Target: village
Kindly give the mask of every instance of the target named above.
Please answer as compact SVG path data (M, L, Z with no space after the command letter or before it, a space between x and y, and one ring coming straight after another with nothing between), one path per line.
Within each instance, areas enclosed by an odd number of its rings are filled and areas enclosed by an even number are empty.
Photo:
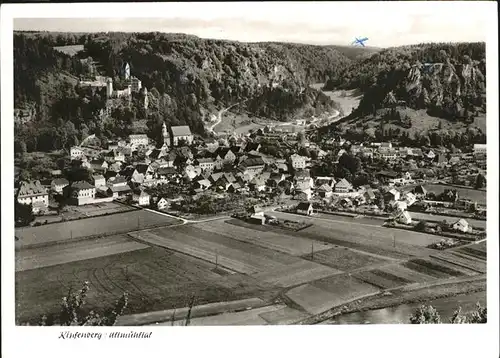
M340 136L313 143L305 126L269 126L238 135L224 134L213 139L193 135L188 125L168 126L163 122L162 133L163 143L156 143L145 134L140 133L96 146L91 135L80 146L73 146L66 155L71 162L71 169L88 173L87 179L76 180L62 176L62 171L54 171L43 180L17 183L16 196L17 203L30 205L37 219L31 225L42 225L50 222L65 221L64 212L96 207L95 216L106 212L106 205L112 206L116 203L155 210L179 217L188 218L236 214L264 224L269 221L269 215L264 217L263 211L254 208L265 206L280 210L310 215L331 213L336 214L382 218L391 226L434 233L457 238L484 237L486 210L485 200L467 196L461 188L485 189L486 145L475 144L471 151L464 151L424 147L418 148L400 147L390 142L351 143ZM110 79L84 85L105 86L110 101L142 90L140 80L130 76L130 69L127 63L124 69L125 79L131 83L124 91L114 91ZM92 216L92 210L84 210L84 216L75 215L75 219ZM342 177L335 176L339 168L348 174ZM455 236L444 232L460 233Z

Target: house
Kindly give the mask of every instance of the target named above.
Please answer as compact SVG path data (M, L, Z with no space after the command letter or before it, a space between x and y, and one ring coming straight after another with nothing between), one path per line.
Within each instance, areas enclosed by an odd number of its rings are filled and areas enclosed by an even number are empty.
M90 168L91 170L99 172L104 172L108 169L109 165L108 164L105 160L101 159L94 159L89 162Z
M454 208L460 210L469 211L477 209L477 202L473 201L470 199L460 198L454 202Z
M408 206L410 206L414 204L417 200L416 195L410 192L406 192L404 195L404 199L406 202Z
M199 159L195 159L194 164L198 166L203 170L201 171L212 171L214 168L216 164L214 160L211 158L197 158Z
M473 149L473 154L476 159L478 158L482 158L486 157L487 151L487 145L485 144L474 144Z
M223 173L223 177L230 183L236 182L236 180L235 176L231 173L225 172L227 173Z
M116 150L112 150L104 154L104 156L105 160L109 161L122 162L125 160L125 156L124 156L123 152L120 151L115 149Z
M149 206L150 202L150 195L143 190L139 190L139 191L134 192L132 199L134 202L138 203L139 206Z
M48 191L38 180L33 182L22 182L19 189L17 193L17 202L21 204L32 205L32 210L35 214L45 210L48 208L49 202Z
M399 216L398 215L396 219L399 223L408 225L412 223L412 219L409 212L405 210Z
M452 224L452 229L456 231L458 231L464 233L470 232L472 229L468 222L466 220L462 219L459 220Z
M228 192L231 193L241 192L242 188L243 189L242 185L238 182L233 182L235 183L231 183L227 189Z
M160 167L156 172L156 174L155 175L157 179L165 179L169 180L173 178L177 173L176 169L171 167Z
M378 153L380 157L387 161L392 161L396 159L398 155L398 151L391 148L381 147L378 149Z
M64 188L69 185L69 181L67 179L63 178L60 178L52 180L51 184L51 188L54 192L58 193L62 193Z
M249 183L249 185L250 189L259 192L264 191L266 188L266 179L263 178L259 176L255 176Z
M327 184L332 187L337 183L333 177L323 176L317 176L315 180L315 184L316 186L320 186L324 184Z
M220 169L226 164L232 164L234 163L236 159L236 155L232 152L230 148L218 148L215 154L215 166L219 169Z
M384 196L385 200L388 201L396 201L400 199L400 193L399 191L395 189L390 189Z
M340 181L335 184L335 192L340 193L347 193L353 189L353 188L352 184L348 182L345 178L342 178Z
M196 176L200 175L202 171L200 167L195 167L191 165L187 165L184 170L184 176L190 180L190 181L196 177Z
M70 148L70 155L71 159L80 159L83 155L84 153L81 147L75 146L74 146Z
M72 183L70 187L71 189L71 197L76 202L78 206L87 204L91 204L94 202L96 191L95 187L89 183L85 181L78 181Z
M430 160L434 160L436 156L436 154L431 150L429 150L426 154L425 152L425 157Z
M282 173L272 173L269 178L267 182L267 184L271 187L275 188L278 187L279 183L285 179L285 175Z
M308 202L302 202L298 204L296 208L296 212L299 214L310 216L313 214L313 207L312 203Z
M146 153L146 156L152 161L156 161L160 159L165 156L165 152L163 149L159 149L155 148L150 150Z
M318 189L318 193L321 198L329 198L332 196L333 192L332 188L327 184L322 184Z
M390 142L381 142L379 148L382 148L389 149L393 148L392 145L392 143Z
M310 180L311 178L310 171L307 169L298 169L300 170L296 170L294 174L294 179L297 181ZM311 186L313 186L314 182L312 179L312 183Z
M341 157L348 152L346 150L342 148L342 149L339 150L336 156L336 162L338 162Z
M185 143L187 145L191 145L193 141L194 138L192 134L189 126L173 126L170 128L171 142L173 146L178 146L180 141Z
M106 186L106 181L104 176L102 175L93 175L92 177L92 181L93 185L97 188L104 187Z
M129 185L125 183L125 185L120 185L110 186L107 191L108 195L112 196L115 199L123 198L130 194L132 190Z
M133 148L138 148L136 147L142 146L147 147L149 143L149 139L146 134L130 134L129 137L130 146Z
M394 210L400 212L407 210L407 208L408 206L406 201L396 200L397 201L391 200L389 204L390 207Z
M257 216L264 216L264 212L263 208L257 205L254 205L248 210L249 214Z
M300 200L310 200L312 197L312 191L311 186L309 181L303 181L301 182L297 182L295 186L295 193L294 198Z
M167 199L163 198L160 198L156 204L157 209L159 210L163 210L167 208L168 207L168 203Z
M307 157L301 156L297 154L294 154L290 156L290 163L293 169L303 169L306 167Z
M241 162L238 169L244 174L247 174L253 177L255 175L261 173L264 168L265 164L262 158L260 157L250 157L248 158L247 158Z
M246 143L244 148L243 151L247 153L250 152L254 151L257 152L260 150L261 146L259 143L253 143L250 142Z
M427 193L427 191L422 185L418 185L420 186L415 187L413 191L418 197L425 197Z
M367 189L363 194L364 197L366 202L368 203L372 203L376 198L376 197L372 189Z

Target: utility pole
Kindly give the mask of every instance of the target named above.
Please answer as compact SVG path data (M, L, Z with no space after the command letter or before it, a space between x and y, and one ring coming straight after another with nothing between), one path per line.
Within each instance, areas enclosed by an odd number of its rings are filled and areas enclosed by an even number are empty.
M138 216L137 223L137 227L139 230L140 226L140 219Z
M218 255L216 252L216 267L215 267L217 270L218 266Z
M314 255L313 244L315 243L311 242L311 260L314 260Z
M392 236L393 236L393 247L396 247L396 241L394 233Z

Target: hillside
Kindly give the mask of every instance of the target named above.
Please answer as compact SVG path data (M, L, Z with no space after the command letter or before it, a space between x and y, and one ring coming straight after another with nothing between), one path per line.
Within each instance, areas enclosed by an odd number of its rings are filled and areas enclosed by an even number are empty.
M33 103L37 108L37 129L50 126L60 118L68 119L73 123L81 137L89 131L96 132L98 136L105 137L121 134L126 135L130 127L120 118L112 118L124 123L113 126L123 128L124 133L118 132L96 118L102 98L97 97L82 101L77 89L73 88L72 77L85 74L79 59L90 57L98 66L99 74L112 77L118 85L121 66L126 62L130 64L132 76L139 78L148 90L150 109L145 114L133 103L129 117L139 120L148 117L149 133L157 133L163 120L173 125L188 124L194 132L204 135L204 115L243 101L238 109L274 120L286 121L310 112L311 108L328 110L338 108L337 104L319 91L308 88L308 84L325 81L328 77L336 76L352 61L339 51L330 47L294 44L268 43L246 43L206 39L184 34L130 33L54 34L16 33L14 39L15 71L15 96L16 109ZM78 45L83 45L84 51L77 52ZM36 143L31 146L41 150Z
M486 84L485 43L461 43L459 44L426 44L386 49L363 60L354 62L337 76L327 82L324 89L362 89L363 97L357 109L348 117L339 123L339 127L345 129L356 127L365 130L369 128L385 129L393 127L401 133L405 131L411 133L445 129L462 131L470 127L477 126L484 132L486 103Z

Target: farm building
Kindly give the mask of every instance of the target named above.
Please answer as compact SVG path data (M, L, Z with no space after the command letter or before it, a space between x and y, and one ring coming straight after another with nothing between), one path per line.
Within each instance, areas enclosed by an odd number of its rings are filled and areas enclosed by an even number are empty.
M162 210L166 209L168 206L168 202L164 197L160 198L156 204L157 208L157 209Z
M397 217L397 221L403 224L410 224L412 223L412 219L408 211L404 211Z
M470 232L472 229L468 222L466 220L462 219L461 219L456 222L452 224L452 229L457 231L464 232L462 233Z
M335 192L340 193L346 193L352 190L353 187L352 184L348 182L345 178L342 178L340 181L335 184Z
M313 208L312 203L308 202L302 202L298 204L296 208L297 213L300 214L309 216L313 214Z
M52 180L51 184L51 188L54 192L61 193L62 193L64 188L69 185L69 183L67 179L61 178L56 179Z
M32 204L32 209L35 214L43 210L48 208L49 199L47 190L38 180L34 182L22 182L20 188L17 194L17 201L22 204Z
M328 198L332 196L333 192L331 187L327 184L322 184L318 190L319 196L322 198Z
M140 191L134 193L133 196L133 201L137 203L141 206L148 206L150 203L150 195L145 192L144 190L140 190Z

